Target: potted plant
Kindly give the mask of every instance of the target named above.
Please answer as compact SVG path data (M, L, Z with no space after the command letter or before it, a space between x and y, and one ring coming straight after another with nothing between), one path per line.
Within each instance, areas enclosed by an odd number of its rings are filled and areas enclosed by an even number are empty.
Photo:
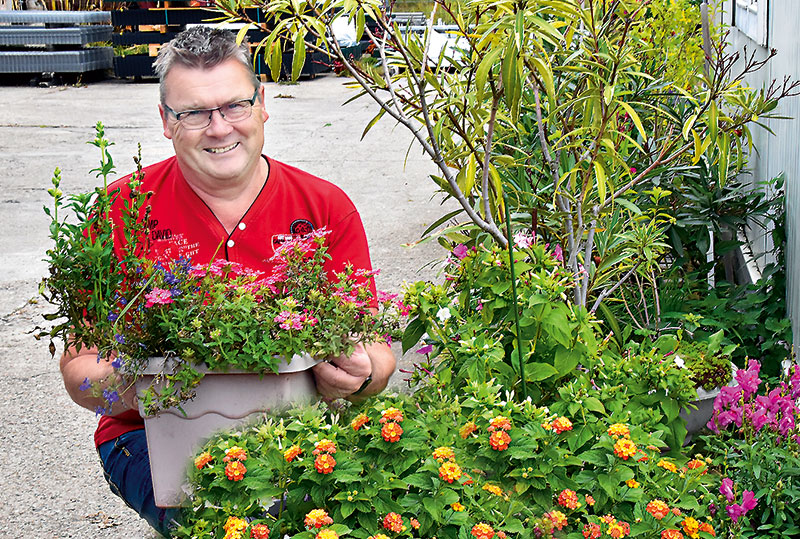
M684 408L681 412L681 416L687 420L687 429L690 434L698 431L703 428L711 417L714 399L720 392L720 388L729 384L733 378L736 369L731 360L731 356L737 345L722 346L723 329L705 339L691 340L680 339L674 353L676 363L679 367L688 369L690 377L695 386L697 393L697 399L690 404L694 409Z
M129 178L126 190L109 188L108 179L114 168L101 123L93 144L101 150L101 166L95 169L103 184L90 193L65 196L60 189L60 171L55 171L51 193L54 207L47 209L53 246L46 252L50 275L41 282L41 292L56 310L45 318L57 321L45 334L61 340L66 347L97 349L99 358L111 358L115 373L98 385L87 380L81 388L106 401L96 412L104 415L124 391L136 386L141 414L145 419L153 469L161 469L170 489L169 506L178 498L184 463L197 444L217 429L284 402L308 401L316 395L313 379L305 371L322 359L351 353L356 343L386 339L398 323L390 308L374 316L372 306L390 307L393 297L384 294L378 303L369 289L369 272L348 268L330 280L323 265L328 258L324 228L286 243L276 250L271 273L260 272L220 258L200 265L188 259L152 260L148 252L148 193L140 192L141 168ZM201 381L216 372L233 373L237 390L231 391L227 382L215 382L201 389ZM169 463L155 464L161 444L169 455ZM163 502L164 489L155 484L156 495ZM255 379L242 391L244 375ZM205 396L217 400L211 405L201 402ZM184 431L178 425L188 421L191 425Z

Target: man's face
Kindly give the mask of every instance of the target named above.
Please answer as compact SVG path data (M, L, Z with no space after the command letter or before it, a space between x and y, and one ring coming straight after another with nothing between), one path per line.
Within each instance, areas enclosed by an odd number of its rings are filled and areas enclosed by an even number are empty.
M159 105L164 129L164 135L172 141L179 165L186 179L191 183L199 182L207 188L259 180L262 147L264 143L264 124L269 117L263 106L264 92L262 87L254 104L250 117L232 124L222 118L218 111L213 112L210 124L206 128L191 130L187 129L170 113ZM165 104L176 112L200 109L210 109L252 97L254 90L251 76L246 67L235 60L229 60L209 69L190 68L179 65L173 66L165 77Z

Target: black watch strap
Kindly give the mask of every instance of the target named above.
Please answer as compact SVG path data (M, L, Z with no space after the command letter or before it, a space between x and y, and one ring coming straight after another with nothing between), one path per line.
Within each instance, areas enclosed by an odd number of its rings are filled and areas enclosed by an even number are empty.
M358 390L351 394L351 395L355 396L360 394L371 384L372 380L372 375L370 374L364 381L360 388Z

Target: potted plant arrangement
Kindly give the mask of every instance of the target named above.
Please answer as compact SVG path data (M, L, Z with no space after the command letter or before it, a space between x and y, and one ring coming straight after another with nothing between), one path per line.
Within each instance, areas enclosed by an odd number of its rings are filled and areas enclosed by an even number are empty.
M687 420L687 431L691 434L696 432L703 428L711 417L714 399L719 395L721 388L729 384L733 378L736 368L731 360L731 356L737 345L722 346L723 329L705 339L691 340L681 339L674 353L674 360L679 367L688 369L690 378L694 384L697 392L697 399L690 403L691 407L696 409L683 408L680 415Z
M50 275L41 282L41 292L56 310L45 318L57 322L45 334L64 343L65 348L96 349L99 358L111 358L115 373L100 386L86 381L81 388L106 401L96 412L106 414L124 391L136 386L141 414L145 420L154 478L156 497L165 506L179 501L185 461L201 441L218 429L284 402L310 401L316 394L313 379L306 370L325 358L351 353L357 342L369 343L388 338L398 325L388 294L375 299L369 287L370 272L349 268L329 279L323 263L328 259L324 228L293 240L275 250L272 272L260 272L220 258L200 265L188 259L154 260L148 257L148 193L140 192L142 169L133 174L124 188L109 189L108 178L115 169L101 123L93 144L101 150L101 165L96 171L103 181L93 192L65 196L60 189L60 171L55 172L51 191L54 206L44 210L51 219L50 229L53 246L47 253ZM231 374L211 383L209 372ZM157 463L161 445L169 460ZM235 377L237 391L227 389ZM245 375L253 381L242 387Z

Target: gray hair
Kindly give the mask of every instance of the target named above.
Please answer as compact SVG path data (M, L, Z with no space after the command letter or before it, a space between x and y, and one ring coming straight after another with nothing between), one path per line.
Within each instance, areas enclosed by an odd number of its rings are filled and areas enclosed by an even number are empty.
M176 64L191 68L212 68L228 60L233 59L239 62L248 69L252 76L252 81L256 90L259 86L260 81L252 69L252 62L248 44L245 42L240 45L236 43L236 37L232 32L207 26L193 26L181 32L159 50L158 56L153 65L155 72L159 78L160 86L160 98L163 105L165 98L165 78L171 68Z

